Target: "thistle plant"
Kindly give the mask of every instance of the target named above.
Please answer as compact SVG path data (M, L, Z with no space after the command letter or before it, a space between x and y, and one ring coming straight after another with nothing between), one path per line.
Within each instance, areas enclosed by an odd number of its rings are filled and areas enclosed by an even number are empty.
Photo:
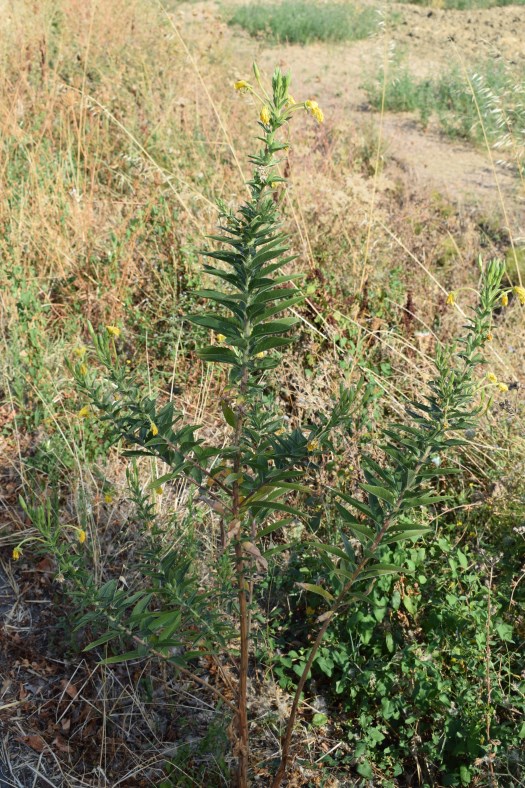
M220 234L210 236L216 247L203 252L208 261L202 269L206 278L219 284L196 292L195 296L209 304L209 312L187 316L190 322L211 332L211 343L197 351L202 361L224 365L229 374L220 400L226 439L206 444L199 435L199 425L188 424L172 402L162 404L153 396L144 396L119 352L120 330L114 325L92 335L94 351L80 351L71 368L79 388L91 402L80 410L83 418L97 412L114 442L123 441L127 457L145 456L162 461L168 470L150 483L150 491L183 478L193 492L188 505L206 508L219 522L221 535L210 565L229 568L222 576L232 580L223 607L224 592L219 582L204 593L189 561L172 551L151 550L145 572L150 584L130 596L111 582L92 592L83 625L106 613L106 632L91 647L128 635L137 647L119 659L153 654L203 683L195 672L194 659L229 642L232 610L239 644L237 696L234 704L210 686L222 704L234 711L233 752L237 760L235 783L242 788L249 784L248 676L252 650L250 645L255 584L278 554L268 547L268 537L294 521L307 519L308 480L326 450L334 450L333 435L338 428L351 436L352 411L359 403L360 388L342 389L330 414L305 427L292 429L264 396L264 387L272 383L268 373L279 365L282 349L294 341L298 319L285 313L302 301L302 295L295 283L299 275L284 268L293 260L278 208L286 180L279 172L280 158L289 146L278 133L300 109L322 122L323 114L315 101L296 103L289 93L290 78L276 69L268 92L255 66L255 85L240 80L234 87L259 102L259 150L249 158L253 166L248 198L236 213L221 204ZM482 272L480 302L466 322L465 335L450 347L437 349L436 370L426 398L407 407L406 420L383 428L384 441L374 458L366 453L361 460L364 477L359 498L338 489L327 489L327 500L336 511L340 528L339 544L309 544L325 557L325 576L303 588L322 597L329 607L318 618L319 628L297 686L282 743L281 761L271 786L281 785L289 763L295 722L308 675L325 634L335 617L348 605L366 603L369 586L381 574L401 572L403 567L381 562L381 547L427 535L416 510L437 505L447 496L435 489L438 480L459 470L444 463L448 451L464 443L463 433L473 427L478 412L475 368L484 361L481 351L490 334L493 309L501 297L502 265L492 262ZM147 521L155 515L142 494L135 474L130 477L133 498ZM91 361L93 354L103 371L102 378Z

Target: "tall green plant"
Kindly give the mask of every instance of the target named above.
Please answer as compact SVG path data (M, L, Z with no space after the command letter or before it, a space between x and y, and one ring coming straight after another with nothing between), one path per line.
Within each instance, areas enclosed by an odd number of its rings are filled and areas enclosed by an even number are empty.
M303 499L311 490L305 482L325 448L333 448L330 435L339 426L349 431L352 408L358 404L357 389L343 390L329 417L320 417L316 426L291 430L263 395L267 372L280 364L280 350L292 342L297 319L282 314L302 300L294 281L298 275L282 271L293 259L279 217L279 199L285 180L279 173L279 158L288 147L277 134L298 110L306 110L322 123L324 115L314 100L297 104L289 94L290 78L276 70L268 93L255 67L255 86L240 80L234 87L260 101L260 149L250 157L253 167L248 200L234 213L221 205L221 234L212 237L219 248L206 250L205 274L218 282L217 287L200 290L196 295L210 304L209 313L189 316L190 323L210 330L215 341L197 352L202 360L225 365L230 374L220 402L228 438L205 444L196 425L188 424L171 402L161 405L156 398L144 395L120 357L120 328L110 325L101 333L92 332L96 358L104 370L102 378L90 362L90 351L71 366L79 388L88 396L114 440L124 440L127 455L153 457L163 462L169 470L151 483L151 489L183 478L195 492L194 503L219 519L222 537L210 561L222 571L221 580L230 580L239 639L238 676L233 749L237 759L236 785L247 786L249 777L248 677L254 584L277 553L267 549L267 536L304 515ZM444 465L446 451L464 442L461 436L477 415L474 369L483 360L481 349L489 337L492 310L500 294L502 266L493 262L483 271L480 303L467 322L465 336L455 345L437 351L435 376L426 399L408 408L406 422L385 426L381 462L366 454L361 461L365 476L362 499L331 489L341 526L341 544L315 544L331 561L321 584L302 584L307 591L321 595L330 607L319 617L319 630L297 686L282 745L282 760L272 785L280 786L288 765L295 721L309 671L331 621L349 604L367 600L367 585L382 574L399 572L402 567L377 560L380 547L427 534L414 511L440 503L445 497L434 489L438 479L458 470ZM172 663L179 670L192 675L192 658L225 644L224 588L220 581L203 593L188 562L171 551L156 558L154 550L147 573L154 583L132 596L108 583L87 601L94 609L87 620L92 621L106 609L107 629L98 644L126 634L134 638L136 649L120 658L132 658L149 652ZM133 477L133 495L147 520L153 515ZM233 705L217 690L212 690L229 709ZM80 413L90 416L87 405Z

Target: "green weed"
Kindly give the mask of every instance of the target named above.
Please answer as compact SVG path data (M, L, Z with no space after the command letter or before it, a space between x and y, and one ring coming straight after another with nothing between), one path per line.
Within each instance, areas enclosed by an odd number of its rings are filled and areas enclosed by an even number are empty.
M398 60L389 65L387 75L381 70L375 78L364 83L370 103L377 111L381 108L383 100L383 86L385 78L384 108L387 112L416 112L425 128L432 119L436 119L440 127L448 136L466 139L480 145L489 144L509 157L520 171L523 167L525 131L525 72L498 61L488 60L466 74L457 66L434 78L419 80L412 75L406 66Z
M377 31L380 19L376 10L367 6L362 7L345 4L333 3L320 4L304 2L300 0L286 0L278 4L263 4L251 3L237 8L229 20L229 24L242 26L251 36L262 36L276 43L307 44L314 41L325 41L336 42L358 40L368 37Z

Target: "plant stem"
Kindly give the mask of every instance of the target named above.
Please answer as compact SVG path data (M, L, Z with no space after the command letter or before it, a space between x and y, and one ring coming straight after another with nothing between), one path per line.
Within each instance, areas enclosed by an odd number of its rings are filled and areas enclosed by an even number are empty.
M240 641L240 657L237 714L237 740L235 748L238 760L236 778L236 788L246 788L248 784L249 750L247 700L247 690L249 655L249 626L247 596L245 573L245 564L240 529L235 545L235 567L238 590ZM243 424L242 405L238 410L234 436L234 443L238 448L233 463L233 472L238 475L240 471L241 453L239 445ZM240 493L238 477L234 482L232 488L232 522L239 519L240 501ZM248 380L248 371L245 367L239 388L241 395L245 393Z

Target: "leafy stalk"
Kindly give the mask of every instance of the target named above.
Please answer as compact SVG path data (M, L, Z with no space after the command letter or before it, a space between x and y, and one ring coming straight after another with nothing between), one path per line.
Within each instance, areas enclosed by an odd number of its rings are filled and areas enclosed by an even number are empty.
M429 532L428 528L414 527L413 509L429 506L448 498L435 492L432 484L442 476L455 472L455 468L441 467L441 457L449 448L466 444L465 431L475 426L474 418L481 408L473 404L476 390L474 370L485 361L481 351L489 338L492 312L501 296L500 286L505 267L500 262L490 262L484 272L479 303L466 325L467 333L457 344L436 352L436 375L430 384L430 394L420 402L414 402L407 410L407 423L393 424L383 430L386 440L383 449L386 460L382 466L366 455L362 459L366 482L362 484L365 500L361 501L341 492L337 493L351 508L336 504L346 529L361 544L361 556L357 559L353 548L347 538L343 538L344 549L328 547L328 552L341 556L335 572L340 581L340 587L329 609L319 617L320 627L297 685L282 744L281 761L271 788L279 788L285 775L290 756L292 735L302 693L320 645L334 617L353 599L360 599L362 594L351 594L357 580L370 580L380 575L400 572L402 567L374 561L381 546L419 537Z

